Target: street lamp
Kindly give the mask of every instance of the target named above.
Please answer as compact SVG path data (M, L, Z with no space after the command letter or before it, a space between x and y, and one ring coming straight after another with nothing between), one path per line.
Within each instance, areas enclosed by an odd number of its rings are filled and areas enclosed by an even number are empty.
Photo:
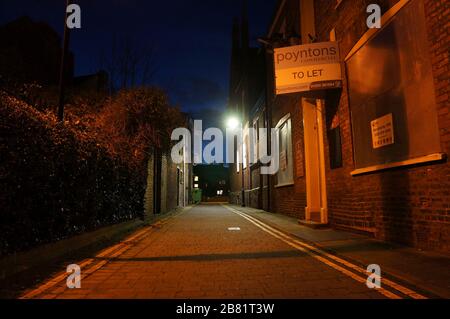
M226 125L230 130L235 131L240 125L240 124L239 120L235 117L231 117L229 118L228 119Z

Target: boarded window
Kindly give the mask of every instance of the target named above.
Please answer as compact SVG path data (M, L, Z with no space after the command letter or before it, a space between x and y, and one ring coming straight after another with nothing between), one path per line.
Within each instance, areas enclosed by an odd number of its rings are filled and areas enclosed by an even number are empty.
M404 6L391 21L387 24L349 58L346 64L348 72L355 165L357 169L383 164L395 163L441 152L432 70L429 53L429 44L426 33L424 8L422 0L413 0Z

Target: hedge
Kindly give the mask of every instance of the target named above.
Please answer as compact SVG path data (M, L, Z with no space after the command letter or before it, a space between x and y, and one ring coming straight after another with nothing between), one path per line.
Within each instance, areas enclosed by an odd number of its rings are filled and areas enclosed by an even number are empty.
M41 244L59 240L87 231L143 216L143 201L145 190L145 173L130 167L119 158L112 155L95 140L70 126L57 123L52 116L43 114L22 102L0 92L0 256L22 251Z

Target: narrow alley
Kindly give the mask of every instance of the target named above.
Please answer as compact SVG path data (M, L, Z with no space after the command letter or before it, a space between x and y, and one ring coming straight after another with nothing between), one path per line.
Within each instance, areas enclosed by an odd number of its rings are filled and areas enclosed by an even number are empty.
M81 289L68 289L66 283L67 275L65 271L50 278L37 287L24 293L21 298L60 299L90 298L95 299L166 298L221 298L246 299L271 298L275 299L306 298L423 298L427 297L396 283L387 280L380 289L369 289L366 284L368 275L365 269L314 247L295 237L280 231L232 206L215 204L190 207L175 215L137 232L124 241L107 249L93 257L80 262L81 272Z

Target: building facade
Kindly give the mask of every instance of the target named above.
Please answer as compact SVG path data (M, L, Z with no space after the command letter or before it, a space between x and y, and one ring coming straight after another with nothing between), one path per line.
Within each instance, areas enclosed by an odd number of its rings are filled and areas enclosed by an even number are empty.
M269 118L266 107L266 83L265 52L262 48L250 47L248 22L245 6L241 21L236 18L233 25L230 79L230 88L228 110L229 116L235 116L239 121L244 133L242 147L240 147L236 136L234 143L234 162L230 167L230 203L269 209L269 177L260 174L260 163L251 164L248 157L250 145L259 143L259 134L252 136L247 132L249 128L257 129L267 127Z
M52 27L45 23L41 22L36 22L25 16L19 18L4 25L0 26L0 36L2 40L0 43L0 83L2 86L20 83L36 83L46 86L54 86L59 83L60 65L62 49L62 42L57 32ZM65 73L65 79L67 83L71 84L74 76L74 56L72 52L69 52Z
M193 165L189 159L189 156L192 152L192 142L184 140L184 146L180 152L180 154L183 159L182 163L175 163L172 159L170 152L162 152L159 148L154 148L147 165L147 184L144 201L145 205L145 214L148 219L153 215L168 213L176 209L187 206L193 203L192 196L193 182ZM186 126L192 133L193 127L193 121L186 115Z
M316 0L280 0L265 40L264 48L267 72L266 97L263 108L267 110L270 126L278 128L280 171L269 179L269 211L290 215L307 224L325 224L371 235L375 238L425 249L444 251L450 251L450 166L446 158L450 150L449 71L449 49L448 21L450 12L443 1L421 0L340 1ZM275 95L274 62L274 49L296 45L336 41L338 45L342 69L342 84L336 88ZM378 3L382 11L381 28L373 29L367 27L367 6ZM250 191L252 186L245 184L244 189ZM260 206L250 201L250 206Z

